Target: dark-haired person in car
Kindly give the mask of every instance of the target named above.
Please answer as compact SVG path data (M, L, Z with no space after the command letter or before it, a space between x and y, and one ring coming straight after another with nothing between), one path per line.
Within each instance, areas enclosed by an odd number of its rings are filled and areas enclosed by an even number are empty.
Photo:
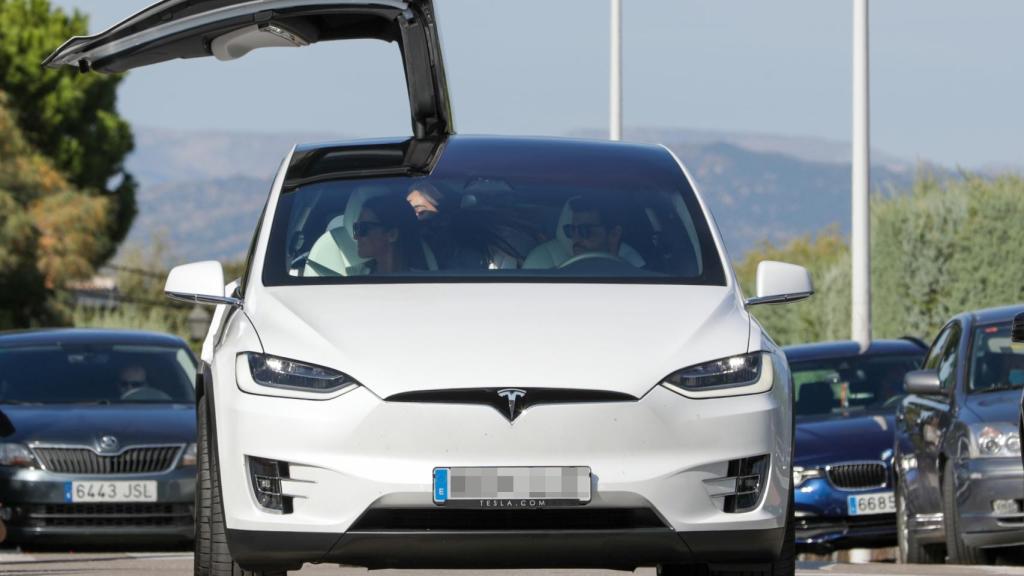
M353 226L359 256L368 260L365 267L370 274L394 273L418 270L423 271L427 268L416 217L413 207L402 197L394 195L373 197L364 203L361 214Z
M572 223L565 226L564 231L566 235L572 242L573 256L597 252L618 256L623 234L621 211L611 202L604 199L589 197L582 197L571 200Z

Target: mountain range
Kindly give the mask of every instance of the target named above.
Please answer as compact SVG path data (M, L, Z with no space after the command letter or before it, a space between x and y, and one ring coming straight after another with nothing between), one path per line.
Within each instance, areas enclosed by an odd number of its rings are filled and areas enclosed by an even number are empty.
M168 257L177 262L207 259L234 260L243 257L270 187L272 175L293 144L339 139L338 135L323 133L278 134L180 131L136 126L136 148L125 164L141 185L137 196L139 212L125 246L146 246L159 237L168 245ZM732 258L738 258L761 241L780 243L836 223L845 234L850 220L849 144L821 139L672 129L637 129L624 134L630 140L665 144L685 163L712 210ZM887 192L908 189L920 165L874 151L872 169L872 189ZM570 136L604 137L602 133L583 131ZM933 172L949 173L940 167L925 166Z

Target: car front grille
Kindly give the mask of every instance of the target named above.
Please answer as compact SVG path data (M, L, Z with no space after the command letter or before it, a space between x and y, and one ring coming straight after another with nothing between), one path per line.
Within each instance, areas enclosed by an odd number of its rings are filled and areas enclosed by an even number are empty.
M879 462L862 462L860 463L849 463L833 465L827 468L828 479L834 487L845 489L867 489L885 486L887 482L886 464Z
M45 470L57 473L104 475L131 474L160 472L170 469L174 464L183 445L163 445L163 446L129 447L119 454L111 455L99 454L88 448L35 446L33 450L40 463Z
M192 525L193 519L192 506L187 504L155 503L79 503L75 504L47 504L26 506L25 525L31 527L79 527L84 528L107 527L167 527Z

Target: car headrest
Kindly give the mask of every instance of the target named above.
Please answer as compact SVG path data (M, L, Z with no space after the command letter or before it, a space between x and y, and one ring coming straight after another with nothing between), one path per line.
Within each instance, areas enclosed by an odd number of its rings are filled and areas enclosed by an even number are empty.
M799 389L799 397L797 401L797 406L798 412L807 413L828 413L835 405L835 398L830 381L816 381L802 384Z

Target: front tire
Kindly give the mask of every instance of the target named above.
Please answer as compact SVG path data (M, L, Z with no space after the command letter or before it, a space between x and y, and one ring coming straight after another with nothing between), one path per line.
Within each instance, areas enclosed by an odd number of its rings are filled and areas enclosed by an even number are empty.
M748 570L740 568L731 568L727 571L709 570L706 566L668 565L658 565L657 570L657 576L794 576L796 569L795 520L793 494L791 489L789 496L789 501L783 541L779 556L771 565L770 569L766 570L761 568Z
M949 564L977 565L988 564L992 560L991 555L987 550L967 545L964 541L959 516L958 502L956 497L955 466L953 462L947 462L943 471L942 496L946 538L946 545Z
M910 530L909 519L911 512L907 505L904 482L899 480L895 491L897 530L897 563L904 564L934 564L943 562L944 558L940 551L936 550L939 546L921 544L915 534Z
M198 461L196 497L194 575L199 576L285 576L287 571L252 571L241 568L231 557L227 544L216 449L216 440L210 422L210 409L208 395L204 394L197 403L197 427Z
M795 517L793 488L791 485L789 493L789 499L784 539L782 549L779 557L772 565L772 576L794 576L796 567L795 524Z

